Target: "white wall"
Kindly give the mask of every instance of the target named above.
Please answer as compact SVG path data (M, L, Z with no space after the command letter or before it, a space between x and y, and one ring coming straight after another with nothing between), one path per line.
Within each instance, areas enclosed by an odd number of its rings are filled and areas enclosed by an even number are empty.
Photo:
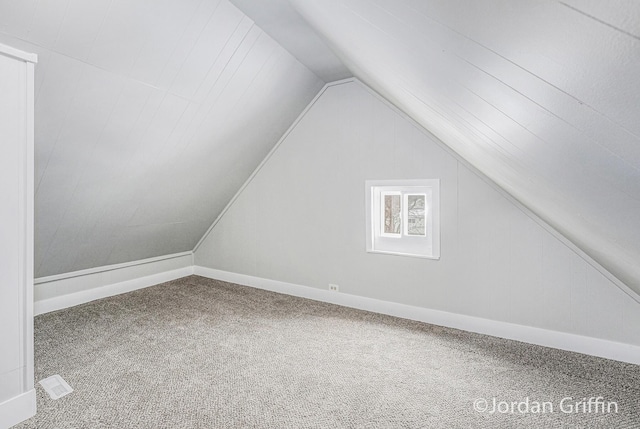
M341 292L376 299L640 346L640 305L503 195L444 149L441 144L356 81L328 87L236 199L195 253L195 265L327 290L328 283L338 283ZM440 261L365 253L364 181L368 179L404 179L440 178L441 182L441 257Z
M33 171L33 87L35 55L25 53L0 44L0 428L9 427L34 415L36 405L33 375Z
M21 331L23 305L22 298L24 283L24 255L21 251L24 247L24 236L23 231L25 214L23 210L25 189L23 185L24 167L25 163L23 158L25 105L24 86L25 66L23 62L6 56L0 50L0 90L3 95L0 104L0 113L3 119L0 123L0 139L3 143L0 155L0 178L2 201L0 208L0 286L0 342L4 351L0 354L0 403L22 393L22 381L23 371L21 359L22 336Z
M640 180L640 102L640 2L583 0L544 1L464 0L401 0L372 2L359 0L321 1L289 0L290 4L330 46L356 76L393 103L569 239L640 295Z

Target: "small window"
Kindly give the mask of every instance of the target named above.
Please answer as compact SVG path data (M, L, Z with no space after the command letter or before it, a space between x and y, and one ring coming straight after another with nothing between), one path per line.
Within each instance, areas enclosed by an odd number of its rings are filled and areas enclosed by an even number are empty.
M440 258L439 213L439 179L430 180L366 181L367 252L386 253L436 259Z

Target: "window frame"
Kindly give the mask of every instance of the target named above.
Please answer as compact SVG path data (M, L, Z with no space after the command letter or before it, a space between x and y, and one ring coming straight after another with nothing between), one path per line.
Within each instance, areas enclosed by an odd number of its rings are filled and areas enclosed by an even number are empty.
M440 242L439 197L440 179L415 179L413 180L365 180L365 204L366 252L371 253L390 254L436 260L440 259ZM426 219L424 236L408 234L408 210L407 203L409 195L425 195L425 203ZM401 195L401 212L402 222L400 234L388 234L383 233L384 214L383 195Z

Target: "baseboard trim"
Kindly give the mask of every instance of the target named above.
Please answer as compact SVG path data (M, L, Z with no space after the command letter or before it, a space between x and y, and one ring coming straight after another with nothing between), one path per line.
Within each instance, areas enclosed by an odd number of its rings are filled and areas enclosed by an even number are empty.
M9 428L30 418L36 414L36 393L34 388L24 393L8 400L0 404L0 428Z
M121 281L109 281L113 276L104 277L105 270L78 275L74 273L68 277L43 283L41 278L38 287L56 287L61 291L80 284L92 283L98 285L68 293L61 293L45 299L36 300L34 304L34 314L38 315L86 303L99 299L133 291L194 274L209 278L334 304L471 332L513 340L635 364L640 364L640 347L633 345L595 338L458 314L342 293L257 277L192 265L191 254L179 255L185 260L176 262L185 265L174 269L162 270L164 258L154 261L143 261L146 270L157 268L157 272L142 276L131 273L132 278ZM130 270L136 266L130 264L118 270ZM127 273L116 273L122 275Z
M193 261L193 252L191 251L184 252L166 255L128 262L98 267L77 271L55 275L44 277L40 277L33 280L35 285L48 283L79 277L111 271L116 271L131 267L151 264L172 259L188 257Z
M590 337L475 317L358 296L273 280L198 266L194 266L194 274L204 277L238 284L285 294L388 315L466 331L579 353L640 365L640 347L622 343Z
M90 302L99 299L121 294L148 287L194 274L193 273L193 266L189 265L184 267L152 274L114 283L110 283L104 284L84 290L62 294L46 299L36 300L34 304L34 314L38 315L74 306ZM69 279L56 280L60 285L61 289L64 289L65 284ZM84 276L99 275L99 273L94 274L88 274ZM78 277L76 276L72 278L77 282Z

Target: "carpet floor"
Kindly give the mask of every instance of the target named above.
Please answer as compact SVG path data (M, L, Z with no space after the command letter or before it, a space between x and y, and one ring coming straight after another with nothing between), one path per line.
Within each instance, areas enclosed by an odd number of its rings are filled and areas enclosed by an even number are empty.
M640 428L640 366L627 364L365 312L192 276L149 288L36 317L35 322L35 353L36 381L59 373L75 391L55 402L37 385L38 414L16 428L150 428L493 428Z

